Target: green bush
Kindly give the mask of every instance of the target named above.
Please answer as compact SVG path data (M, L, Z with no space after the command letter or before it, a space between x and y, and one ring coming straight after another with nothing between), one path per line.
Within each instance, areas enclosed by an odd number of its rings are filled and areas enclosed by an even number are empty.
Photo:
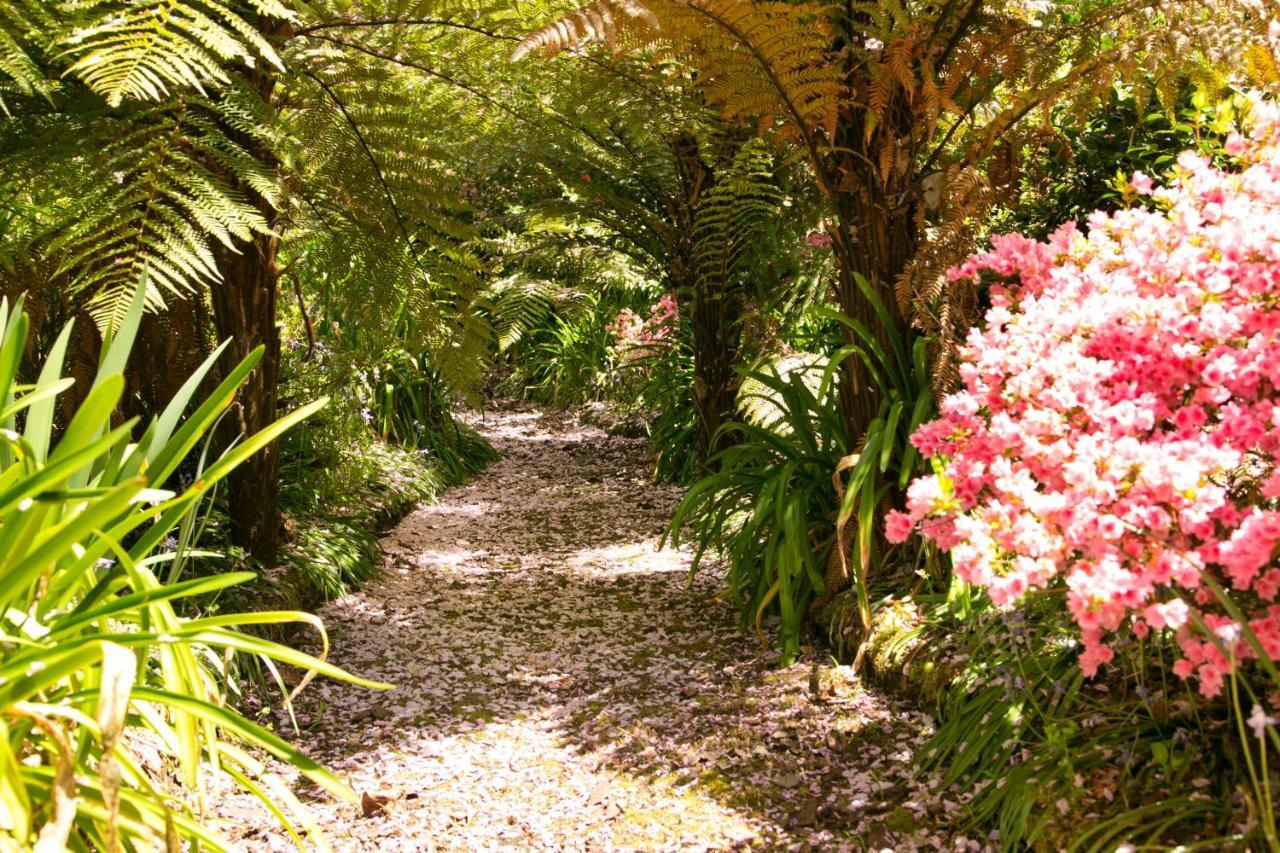
M413 356L401 350L390 350L381 354L379 365L360 373L360 395L367 403L366 416L383 442L395 446L414 448L425 453L428 463L437 468L447 484L462 482L499 457L496 452L478 433L454 419L448 400L443 393L443 383L424 355Z
M638 379L633 372L622 369L615 346L616 337L606 328L623 308L641 309L652 299L649 289L633 288L609 288L599 293L575 292L572 297L555 304L536 326L525 330L522 337L504 350L508 374L498 386L499 393L523 398L556 408L565 408L589 402L634 403Z
M1044 849L1111 851L1125 841L1147 850L1173 840L1200 839L1200 849L1244 848L1243 838L1206 838L1228 822L1239 802L1232 793L1248 784L1243 755L1231 748L1230 720L1197 698L1181 681L1168 679L1172 651L1158 642L1131 642L1117 649L1117 664L1106 681L1090 682L1080 672L1073 624L1056 596L1031 597L1016 612L997 608L979 591L956 579L946 602L936 601L931 634L948 636L965 663L940 700L938 731L920 755L920 765L945 789L962 792L964 808L954 816L958 829L983 834L995 828L1001 850Z
M204 821L202 793L215 774L259 798L300 843L302 826L315 838L315 828L292 792L263 767L261 752L284 761L327 790L349 800L355 796L344 784L279 737L244 718L225 704L228 662L236 655L257 656L273 674L280 663L370 686L319 659L243 632L240 628L300 621L324 632L314 616L288 611L200 616L192 600L249 580L247 572L183 579L201 505L228 471L324 404L305 405L200 467L191 485L172 489L175 469L198 449L262 354L260 349L229 371L213 393L186 413L199 385L226 347L219 347L134 442L136 423L111 421L124 388L123 370L142 313L142 288L120 328L107 333L94 384L67 423L55 427L55 399L74 384L60 376L70 329L63 331L32 385L16 380L29 326L21 305L0 312L0 846L44 850L195 846L230 849Z
M823 573L833 540L838 501L831 475L844 453L840 416L830 382L824 380L817 389L811 388L799 373L783 376L767 370L747 373L778 414L767 422L733 421L722 428L733 431L737 441L711 459L712 473L695 483L684 496L667 532L676 545L688 534L696 543L693 572L708 553L728 559L729 595L741 611L744 627L754 625L764 644L762 619L774 611L781 617L777 641L788 659L798 653L805 610L812 599L824 592Z
M781 618L777 640L786 660L798 652L808 606L817 597L838 591L825 589L830 578L854 587L865 634L870 621L872 570L877 557L879 512L886 500L918 471L923 462L908 440L911 433L934 409L925 356L926 340L891 338L887 347L867 327L826 308L819 315L848 328L854 341L830 356L786 370L745 371L738 405L747 417L722 427L733 434L734 443L711 459L712 473L690 487L667 531L674 542L691 535L696 542L694 571L708 552L728 559L730 596L741 609L744 625L754 625L764 643L762 619L774 611ZM856 450L850 453L843 440L844 427L835 390L836 373L849 357L863 360L880 391L881 406ZM864 281L860 281L867 299L879 314L887 311Z
M356 368L352 354L317 343L312 350L297 344L286 348L284 389L293 400L333 393L336 402L308 419L305 428L286 434L281 447L281 504L288 517L289 536L281 558L284 574L268 592L284 601L308 604L337 598L374 573L378 559L377 534L423 502L435 498L449 485L464 480L497 456L482 436L454 420L436 378L422 359L414 359L396 348L379 354L374 367Z

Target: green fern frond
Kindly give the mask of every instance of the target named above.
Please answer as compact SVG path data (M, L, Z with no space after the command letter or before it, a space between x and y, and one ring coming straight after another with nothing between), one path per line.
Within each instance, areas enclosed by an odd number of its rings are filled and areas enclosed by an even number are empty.
M694 225L695 267L704 287L716 282L728 282L736 275L756 243L760 229L778 217L784 195L776 182L774 156L761 140L751 140L739 148L700 203Z
M561 287L550 280L530 278L517 274L496 281L485 291L484 298L499 352L504 352L521 340L526 333L544 323L555 311L556 297Z
M36 47L42 34L49 31L57 25L46 4L29 0L0 0L0 81L7 77L18 94L26 96L37 95L48 97L50 85L38 63ZM9 108L2 89L0 89L0 108L8 115Z
M184 296L220 280L212 248L215 241L231 248L268 228L261 212L236 187L241 184L262 188L270 198L280 192L267 166L236 145L220 128L215 103L146 106L102 120L96 114L66 115L59 124L14 122L0 138L0 182L15 188L39 186L42 194L63 200L40 210L34 249L57 262L56 273L89 302L91 312L101 325L120 318L145 269L149 271L148 304L161 309L166 295Z
M269 41L232 4L209 0L132 0L91 0L78 4L67 28L48 48L54 60L68 65L65 73L79 79L115 107L127 99L159 100L175 92L190 89L205 93L207 86L230 83L229 66L242 63L250 67L261 61L281 69L281 61ZM280 3L255 3L258 13L288 20L293 14Z

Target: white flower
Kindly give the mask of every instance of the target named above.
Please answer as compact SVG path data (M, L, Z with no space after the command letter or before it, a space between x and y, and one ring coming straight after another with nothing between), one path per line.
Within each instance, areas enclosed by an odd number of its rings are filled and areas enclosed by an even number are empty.
M1235 649L1239 642L1241 635L1241 631L1239 626L1235 624L1227 624L1215 629L1215 633L1226 647L1229 651Z
M1278 724L1275 717L1267 715L1264 708L1260 705L1254 704L1250 715L1247 721L1248 726L1251 728L1255 736L1260 740L1264 738L1266 727Z

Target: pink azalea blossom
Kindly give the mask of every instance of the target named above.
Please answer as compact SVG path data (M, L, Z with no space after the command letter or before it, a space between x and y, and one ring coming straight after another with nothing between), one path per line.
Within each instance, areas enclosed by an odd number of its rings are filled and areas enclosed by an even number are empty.
M994 603L1012 606L1026 592L1053 586L1065 589L1067 606L1082 636L1081 668L1090 676L1112 659L1110 638L1121 630L1170 632L1183 654L1173 671L1214 697L1236 664L1257 654L1204 579L1211 577L1231 594L1267 656L1280 655L1280 414L1280 107L1259 99L1253 104L1251 132L1229 138L1233 169L1219 169L1194 151L1179 156L1169 185L1157 188L1148 176L1136 173L1130 183L1157 206L1090 216L1087 235L1069 223L1042 243L1015 234L994 238L991 251L973 255L949 272L950 279L989 285L992 307L961 349L961 389L941 401L939 419L919 427L912 442L942 467L910 484L904 512L889 515L886 533L891 542L904 540L914 528L949 552L958 577L987 589ZM1197 633L1197 623L1210 627L1216 638Z
M678 328L679 316L678 304L673 294L667 293L650 307L647 317L642 318L629 308L622 309L604 329L615 338L614 349L627 361L636 361L648 355L652 355L655 350L672 342Z

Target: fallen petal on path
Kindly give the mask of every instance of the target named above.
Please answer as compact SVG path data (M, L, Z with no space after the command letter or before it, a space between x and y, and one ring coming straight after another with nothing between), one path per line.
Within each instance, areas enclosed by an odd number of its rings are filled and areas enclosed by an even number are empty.
M911 778L910 758L932 730L929 718L862 688L846 675L828 677L822 703L812 699L812 661L771 670L729 606L712 600L720 579L711 567L688 582L689 552L659 548L658 536L679 499L679 489L651 484L642 441L608 436L563 416L529 411L492 413L476 424L504 455L484 473L414 512L386 537L386 573L322 612L339 666L398 686L385 695L338 683L316 682L298 699L298 713L313 723L301 736L303 747L365 794L363 807L337 803L304 784L296 787L337 850L712 850L757 845L768 849L861 850L863 838L897 850L952 848L933 826L926 787ZM239 843L251 850L291 849L291 841L245 800L222 805Z

